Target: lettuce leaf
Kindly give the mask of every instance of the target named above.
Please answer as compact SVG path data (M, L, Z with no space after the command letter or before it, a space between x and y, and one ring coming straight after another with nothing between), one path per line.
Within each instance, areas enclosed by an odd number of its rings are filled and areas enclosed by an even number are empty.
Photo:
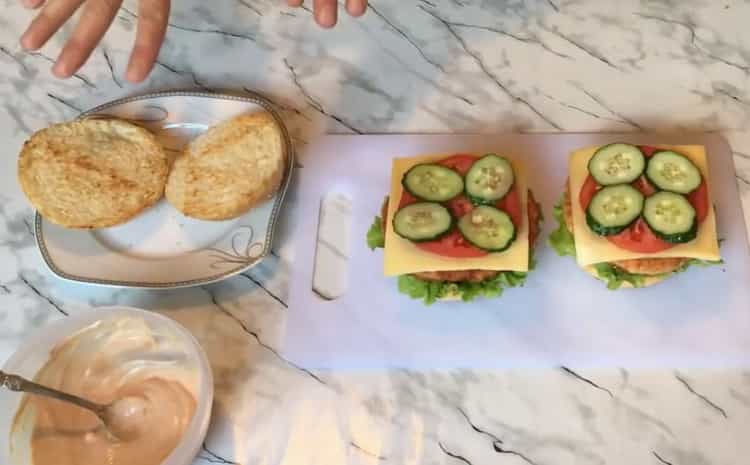
M557 229L551 233L548 239L548 243L556 252L560 256L571 256L575 257L576 253L574 237L572 233L567 227L565 223L562 205L562 200L554 206L553 215L560 225Z
M420 299L428 306L440 299L448 297L456 297L466 302L471 301L479 297L492 298L501 296L504 289L523 286L528 273L521 272L506 271L499 273L497 277L480 282L458 282L460 283L433 281L425 281L411 275L403 275L398 278L398 290L414 299Z
M643 287L648 276L640 274L630 273L608 263L594 264L594 266L600 279L606 282L608 289L613 290L619 289L624 282L629 282L634 288ZM711 261L696 259L690 259L683 264L680 268L670 273L659 275L654 275L650 277L666 277L672 274L678 274L686 271L692 266L697 266L704 267L722 264L724 260L715 261Z
M382 221L381 217L377 216L374 221L367 233L366 237L368 246L371 250L375 250L377 248L383 248L385 240L384 232L382 226Z
M723 260L714 261L708 260L694 259L690 259L678 269L673 272L676 273L681 273L686 271L689 267L694 266L704 267L718 265L725 263Z
M607 288L611 290L619 289L623 283L628 282L635 288L643 287L645 283L646 277L645 275L630 273L615 266L609 263L594 264L598 277L607 284Z

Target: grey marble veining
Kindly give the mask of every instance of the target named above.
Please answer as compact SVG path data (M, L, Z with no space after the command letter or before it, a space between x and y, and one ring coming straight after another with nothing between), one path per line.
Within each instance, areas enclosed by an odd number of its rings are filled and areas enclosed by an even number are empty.
M738 182L746 205L750 198L750 94L747 83L750 70L750 3L742 1L448 0L374 0L366 16L357 22L344 16L335 31L323 31L314 26L309 9L288 10L281 0L224 0L212 3L189 0L174 2L167 39L151 79L133 87L122 78L135 28L136 1L128 1L90 62L69 81L55 80L48 71L63 42L57 36L40 53L24 53L16 41L31 18L17 0L4 0L0 28L0 126L4 155L0 160L0 359L6 358L22 338L36 327L93 305L123 304L156 309L187 325L207 350L216 378L216 405L211 431L195 464L377 464L657 464L687 465L746 464L750 448L746 439L750 421L750 372L725 371L641 372L618 368L580 372L574 366L539 372L314 373L292 365L278 354L279 331L285 318L290 250L282 238L271 258L254 270L219 284L175 292L108 290L63 283L49 275L34 247L31 212L15 181L16 152L30 132L117 97L165 89L247 89L265 94L281 108L298 147L322 132L656 131L718 130L728 138L735 152Z

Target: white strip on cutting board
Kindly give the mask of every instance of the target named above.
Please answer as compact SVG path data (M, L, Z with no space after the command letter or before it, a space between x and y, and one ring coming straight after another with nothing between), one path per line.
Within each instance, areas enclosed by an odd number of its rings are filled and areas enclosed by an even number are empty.
M659 368L750 366L750 257L730 149L720 136L707 134L682 137L623 134L532 134L528 135L434 135L326 136L308 146L304 159L315 160L300 171L297 214L291 239L295 250L287 326L282 352L289 360L304 367L364 370L400 367L417 369L542 367L556 365ZM528 182L543 207L545 218L542 239L537 245L537 269L531 273L524 288L506 290L502 298L471 303L445 302L428 307L397 292L396 279L383 277L383 250L372 252L366 247L365 236L389 189L392 158L431 153L484 153L490 151L522 158L529 174ZM561 195L567 174L568 155L578 148L619 141L641 144L705 144L710 162L710 185L717 210L718 229L726 265L693 269L652 288L612 292L578 268L573 257L558 257L543 241L556 226L551 209ZM345 192L351 200L352 217L346 293L329 302L311 290L321 199L331 191Z

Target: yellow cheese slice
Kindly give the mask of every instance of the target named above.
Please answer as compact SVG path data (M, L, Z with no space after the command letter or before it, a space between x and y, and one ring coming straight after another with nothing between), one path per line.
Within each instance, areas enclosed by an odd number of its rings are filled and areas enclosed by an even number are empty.
M603 237L593 233L587 225L584 212L578 199L581 188L589 174L588 169L588 162L599 147L593 147L580 150L573 153L570 158L570 167L569 186L572 198L574 229L578 265L584 267L592 264L626 259L680 257L707 260L720 260L720 255L717 237L715 214L713 208L709 209L709 213L706 219L700 225L696 239L688 243L682 244L658 253L638 253L619 248ZM677 152L691 159L700 170L705 180L709 179L707 158L704 146L687 146L659 145L658 148ZM712 205L711 198L709 185L709 205Z
M475 270L528 271L529 246L528 241L528 216L526 208L527 196L527 186L525 172L520 162L506 157L513 165L516 185L521 198L523 223L517 233L516 239L509 249L500 253L493 253L481 258L455 258L445 257L421 250L411 242L398 236L394 231L391 220L398 209L403 190L401 181L404 174L416 164L439 161L448 158L452 154L439 154L405 158L398 158L393 160L388 219L386 226L384 260L384 275L389 276L396 276L427 271Z

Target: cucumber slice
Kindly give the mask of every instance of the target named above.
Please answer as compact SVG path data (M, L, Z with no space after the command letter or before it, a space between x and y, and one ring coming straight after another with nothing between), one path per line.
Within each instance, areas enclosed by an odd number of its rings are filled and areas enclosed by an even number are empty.
M466 194L474 203L487 204L491 204L503 198L511 188L514 182L514 172L511 163L506 159L494 154L488 154L475 162L466 174Z
M603 186L630 183L634 181L640 177L646 166L645 157L639 148L633 145L620 143L615 143L603 147L598 150L589 161L588 170L597 183Z
M640 215L644 204L644 195L627 183L603 188L596 193L589 204L586 213L587 223L594 233L603 236L615 235L621 232L631 225Z
M440 238L450 231L453 226L453 219L447 208L437 203L427 202L419 202L404 207L397 212L394 216L393 223L394 231L400 236L414 242L421 242L434 240Z
M475 246L489 252L501 252L509 248L516 238L516 232L515 227L509 215L503 211L491 206L478 206L469 213L463 216L458 222L458 229L466 240Z
M646 171L646 175L650 182L662 190L683 194L687 194L698 188L702 181L702 177L700 172L693 162L683 155L672 151L661 151L653 154L648 163Z
M697 221L695 209L683 195L667 192L659 192L646 199L643 212L644 219L653 232L664 241L672 243L684 243L693 240L697 235Z
M441 165L433 164L421 164L413 167L405 174L402 180L402 184L406 190L414 196L425 201L442 202L450 200L463 192L464 188L464 182L461 175L449 168Z

